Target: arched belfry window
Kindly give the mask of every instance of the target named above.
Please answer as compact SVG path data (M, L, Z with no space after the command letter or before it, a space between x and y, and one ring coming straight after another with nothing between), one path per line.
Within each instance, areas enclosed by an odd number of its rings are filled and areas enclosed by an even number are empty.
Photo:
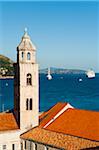
M27 60L30 60L31 59L31 55L29 51L27 54Z
M26 110L30 109L29 108L29 99L27 97L26 102Z
M24 52L21 53L22 59L24 58Z
M32 85L32 76L29 72L29 74L27 74L27 85Z
M27 98L26 101L26 110L32 110L32 98Z
M32 98L30 98L30 110L32 110Z

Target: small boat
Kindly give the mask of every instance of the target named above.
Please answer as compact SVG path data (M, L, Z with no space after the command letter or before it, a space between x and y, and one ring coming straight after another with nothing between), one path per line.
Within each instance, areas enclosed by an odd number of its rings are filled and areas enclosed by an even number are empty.
M82 82L83 81L82 78L79 78L79 82Z
M50 73L50 68L48 68L48 70L47 79L50 80L52 79L52 77Z
M6 83L6 86L8 86L8 83Z
M86 76L89 78L95 78L95 72L91 69L90 69L86 72Z

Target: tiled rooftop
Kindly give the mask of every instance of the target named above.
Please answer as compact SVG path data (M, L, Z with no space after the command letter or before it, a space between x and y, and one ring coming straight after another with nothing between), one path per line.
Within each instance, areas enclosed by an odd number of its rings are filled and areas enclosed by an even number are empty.
M55 146L53 147L69 150L78 150L91 147L91 148L94 147L99 146L99 142L97 142L81 138L68 135L66 135L61 133L50 131L42 128L36 127L38 128L35 128L22 135L21 134L21 138L27 140L27 139L32 141L32 140L36 142L46 144L44 145Z
M2 131L13 130L18 129L18 126L14 116L13 113L0 113L0 131Z
M98 146L99 146L99 112L89 111L69 108L64 111L57 117L56 116L63 110L65 106L66 108L67 103L59 103L46 112L42 113L40 117L40 122L41 120L39 127L31 129L31 130L21 136L21 138L29 140L33 140L33 141L49 145L56 147L65 149L70 150L75 150L88 148L92 148ZM49 122L52 120L52 121L50 124Z
M68 109L48 126L45 128L52 131L59 132L66 134L77 136L84 138L85 138L93 140L99 141L99 112L89 111L74 109Z

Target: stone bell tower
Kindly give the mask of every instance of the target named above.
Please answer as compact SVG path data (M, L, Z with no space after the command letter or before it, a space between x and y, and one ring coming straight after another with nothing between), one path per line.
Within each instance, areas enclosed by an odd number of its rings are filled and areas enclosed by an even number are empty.
M36 52L36 48L32 42L28 34L27 35L27 31L25 28L25 32L19 45L17 48L17 62L14 66L15 70L14 87L14 111L16 118L17 121L20 127L20 129L25 130L31 129L30 128L38 125L38 110L39 106L38 95L38 64L36 64L36 55L35 57Z

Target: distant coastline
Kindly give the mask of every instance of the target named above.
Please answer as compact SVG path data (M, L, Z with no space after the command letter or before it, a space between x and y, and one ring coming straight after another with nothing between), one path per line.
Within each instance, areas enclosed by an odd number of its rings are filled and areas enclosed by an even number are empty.
M68 69L60 68L50 67L50 70L51 74L85 74L86 71L85 70L75 69ZM47 74L48 70L48 68L44 68L46 69L40 69L39 72L41 74Z
M0 76L0 79L13 79L15 77L13 76Z

